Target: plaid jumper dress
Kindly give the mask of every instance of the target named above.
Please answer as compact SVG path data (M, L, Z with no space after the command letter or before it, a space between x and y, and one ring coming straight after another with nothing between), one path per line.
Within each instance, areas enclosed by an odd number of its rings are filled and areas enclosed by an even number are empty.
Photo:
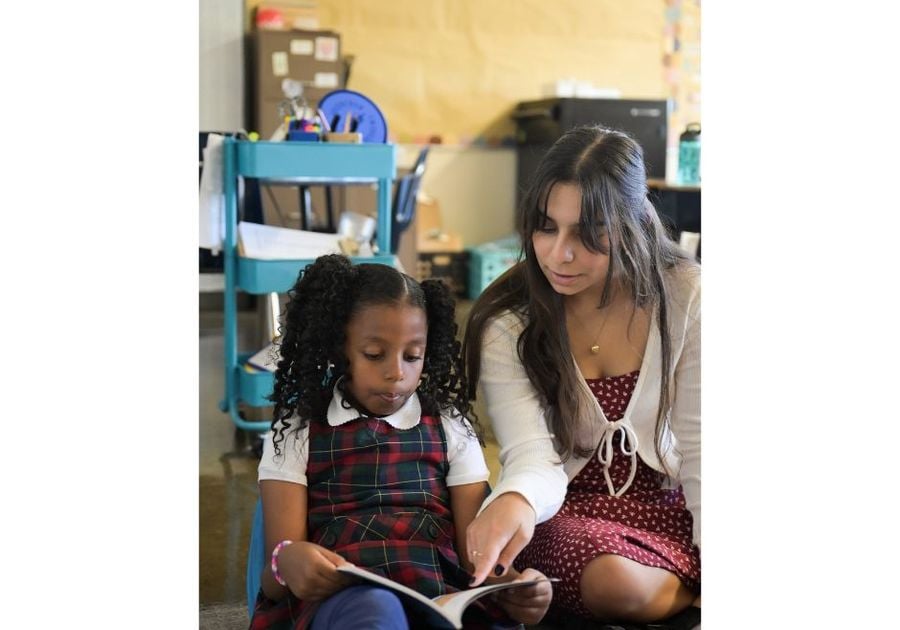
M398 429L376 417L364 417L336 426L329 426L324 422L311 422L309 428L309 457L307 465L309 540L337 553L352 563L372 570L431 597L465 588L468 576L460 567L455 548L455 530L450 512L449 491L445 481L449 467L446 455L445 438L440 418L423 415L417 425L409 429ZM260 591L250 629L255 630L288 628L295 630L308 627L317 606L299 600L291 594L279 602L268 600Z

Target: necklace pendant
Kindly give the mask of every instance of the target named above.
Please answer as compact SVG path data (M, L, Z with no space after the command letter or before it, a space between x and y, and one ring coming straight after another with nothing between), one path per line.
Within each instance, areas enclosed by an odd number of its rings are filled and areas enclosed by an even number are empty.
M591 346L590 350L592 354L598 354L600 350L600 349L599 345L595 345L597 344Z

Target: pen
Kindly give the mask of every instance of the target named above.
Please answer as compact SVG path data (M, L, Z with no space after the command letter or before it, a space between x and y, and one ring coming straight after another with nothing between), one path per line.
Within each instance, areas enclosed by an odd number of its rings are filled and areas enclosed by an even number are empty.
M318 107L317 112L318 116L322 124L324 131L328 132L332 131L332 127L326 117L323 111Z

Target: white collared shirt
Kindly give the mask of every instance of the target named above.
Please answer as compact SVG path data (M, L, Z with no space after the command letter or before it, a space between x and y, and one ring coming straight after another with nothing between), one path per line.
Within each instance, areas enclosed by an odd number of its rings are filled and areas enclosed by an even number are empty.
M446 449L449 468L446 485L453 486L485 481L490 477L481 447L473 433L469 421L456 414L445 413L440 414L446 440ZM306 471L308 459L309 430L308 426L298 431L292 429L285 433L284 439L280 446L281 455L276 457L273 440L274 433L270 431L264 439L263 451L258 470L258 480L279 480L307 485ZM422 412L418 397L415 392L398 411L391 415L379 418L397 429L408 430L419 424ZM337 427L360 417L359 411L342 405L343 397L336 387L327 411L328 426Z

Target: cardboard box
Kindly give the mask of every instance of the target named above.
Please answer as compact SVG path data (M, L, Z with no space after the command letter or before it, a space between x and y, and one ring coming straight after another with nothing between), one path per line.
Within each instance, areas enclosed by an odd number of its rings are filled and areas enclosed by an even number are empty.
M311 107L315 107L324 95L345 85L345 70L341 55L341 43L339 33L324 30L312 31L293 30L289 31L258 30L251 37L249 47L248 92L250 96L250 110L249 125L252 130L258 131L263 139L268 139L280 122L278 118L278 104L285 98L281 83L287 78L299 81L304 87L303 95Z
M420 251L418 255L417 264L414 276L419 282L431 278L436 278L442 280L456 297L463 298L467 297L468 263L469 254L465 251L424 253Z
M461 252L464 248L461 235L444 231L442 223L439 204L435 199L421 193L417 200L415 225L417 248L420 253L453 252Z

